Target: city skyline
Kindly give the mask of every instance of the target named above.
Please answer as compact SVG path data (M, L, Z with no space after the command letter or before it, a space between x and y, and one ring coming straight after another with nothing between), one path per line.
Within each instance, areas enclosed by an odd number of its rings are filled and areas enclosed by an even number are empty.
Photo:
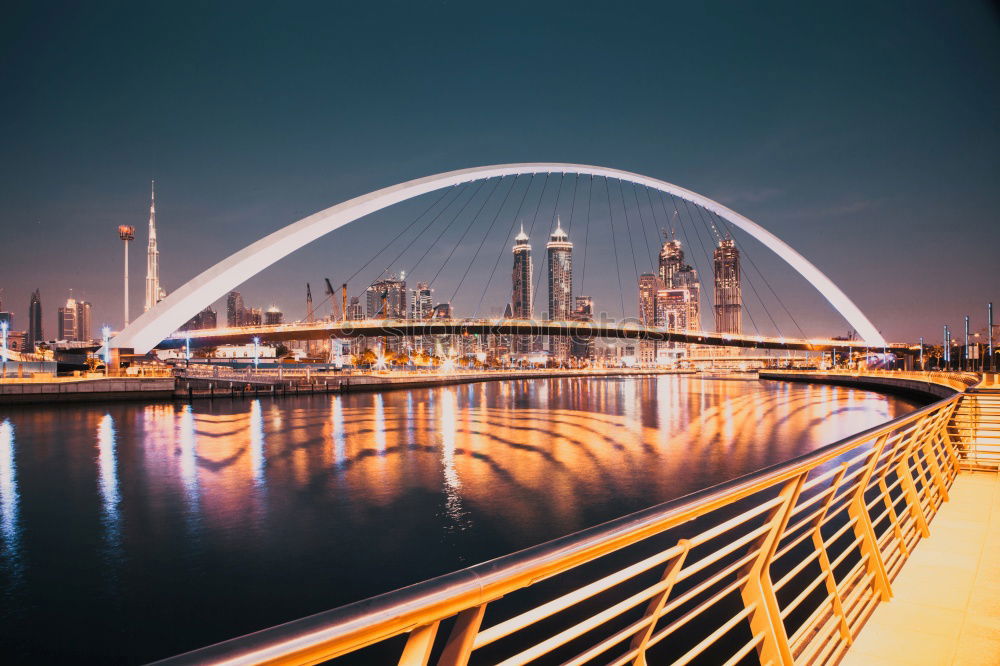
M120 251L112 247L111 229L118 224L137 225L149 204L145 188L154 176L161 194L157 212L170 232L157 240L165 261L158 279L167 292L240 246L287 222L370 189L458 166L547 157L618 166L664 178L716 198L780 235L830 275L891 340L939 339L942 322L957 328L967 312L981 328L988 284L998 272L988 250L1000 241L991 211L997 178L998 133L984 110L996 105L996 58L978 55L996 52L995 26L971 4L946 13L927 5L900 23L891 8L868 8L860 25L824 8L795 8L790 17L802 29L785 31L750 12L715 21L698 7L680 10L692 29L670 45L653 47L657 61L681 58L690 72L663 79L645 65L625 80L610 76L637 56L628 44L648 29L636 20L580 10L565 18L565 29L545 40L500 11L474 10L444 22L468 30L466 65L458 67L436 52L420 55L422 69L462 82L477 65L488 74L432 104L440 119L418 112L411 119L378 103L401 93L400 83L373 89L367 78L400 65L401 51L383 49L355 75L340 69L329 70L335 86L317 81L314 94L331 103L345 93L375 93L363 115L357 107L327 104L339 111L326 139L338 145L334 162L309 147L282 103L272 113L232 102L248 91L237 81L212 94L210 83L225 64L203 50L203 34L224 17L206 11L205 25L184 36L192 60L206 64L184 83L208 94L174 118L162 114L159 95L179 92L179 64L155 50L167 34L154 27L148 44L127 36L133 14L97 12L90 33L116 35L116 47L132 61L149 63L140 77L118 76L114 84L143 103L111 125L111 114L97 114L112 91L110 74L125 66L108 53L80 47L80 65L94 72L89 89L59 77L52 88L70 95L76 112L99 119L86 135L63 105L47 105L49 94L24 88L29 77L44 78L58 64L48 55L9 59L0 67L19 103L0 112L24 131L12 138L8 176L0 186L0 212L33 253L4 253L4 301L24 329L30 294L37 288L54 305L71 290L94 305L95 323L120 322ZM279 303L291 320L305 317L300 284L330 277L337 284L355 269L356 254L373 242L373 229L403 224L410 209L386 212L315 244L239 287L259 303ZM733 74L745 78L739 123L727 128L726 116L705 101L741 80L718 75L717 59L740 52L748 34L775 42L775 56L756 54ZM531 62L573 48L573 42L594 29L599 15L611 49L573 88L561 80L574 75L567 64L542 73ZM847 325L800 282L781 294L792 310L813 308L808 334L844 334ZM333 55L280 42L265 47L276 63L301 63L301 76L315 76ZM359 38L410 40L408 35L374 36L365 10L335 11L339 25L358 27L339 48L353 48ZM9 47L15 55L28 47L41 24L30 8L13 12L9 26L20 31ZM853 30L856 47L847 55L835 40L806 39L819 24ZM542 96L537 120L506 113L506 102L530 90ZM598 307L613 312L618 295L605 284L583 285ZM474 273L454 304L457 311L474 311L481 285ZM238 53L235 42L253 28L237 23L218 45L223 58ZM514 34L522 44L513 61L499 57L490 45ZM697 43L710 27L724 36L718 55L703 54ZM597 94L609 85L634 103L626 114ZM789 272L759 249L751 247L755 261L779 279ZM259 147L248 149L242 139L248 126L264 128ZM285 92L283 79L265 71L263 90ZM782 60L780 49L795 47L804 55L801 65ZM494 280L487 301L502 309L504 289ZM580 130L597 128L585 151L574 145ZM810 87L809 80L826 76L833 82L828 93ZM565 123L554 119L550 108L575 108ZM501 76L506 66L526 74L517 84ZM474 247L466 242L455 254L456 263L471 257ZM947 278L925 279L934 266L949 266ZM944 25L965 39L933 39ZM98 166L86 170L74 154L92 155ZM145 289L132 281L133 313ZM413 109L430 101L418 86ZM478 117L489 132L479 132L466 118ZM951 294L945 287L954 281L968 286ZM897 49L908 54L905 66L893 57ZM221 132L215 117L234 119ZM75 33L57 35L72 46ZM53 331L52 304L45 327ZM891 22L891 38L879 30ZM279 19L298 24L301 15Z

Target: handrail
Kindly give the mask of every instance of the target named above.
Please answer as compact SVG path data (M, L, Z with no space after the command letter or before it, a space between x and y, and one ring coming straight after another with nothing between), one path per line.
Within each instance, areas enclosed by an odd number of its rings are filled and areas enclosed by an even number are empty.
M624 650L621 663L641 657L668 636L681 640L672 631L724 597L720 590L739 591L744 603L741 614L719 618L712 636L689 648L699 654L717 644L725 632L746 621L754 639L740 650L757 650L763 660L785 663L816 648L816 636L847 644L879 600L887 599L891 579L936 510L957 472L957 454L945 427L963 393L958 392L916 411L788 461L567 536L408 587L174 657L160 663L313 663L334 658L401 634L410 635L399 663L426 664L432 647L445 645L437 634L441 621L458 616L439 663L465 663L487 641L478 641L487 604L604 557L622 554L629 547L680 527L699 530L666 544L656 562L668 564L662 579L642 593L591 615L589 619L535 645L534 652L511 656L512 663L556 649L611 619L648 603L646 612L627 634L596 635L597 644L585 654ZM576 589L559 608L571 606L599 591L613 591L614 582L643 568L631 562L616 573L591 583L586 593ZM809 605L810 591L825 582L828 595L800 625L790 625L792 609ZM539 621L535 610L504 621L503 631L489 639L490 644ZM798 595L782 607L770 575L777 562L782 584L799 582ZM693 610L686 610L678 595L715 589L716 595ZM801 549L810 547L822 571L819 577L802 564ZM840 537L829 537L833 526L854 536L850 544L837 550ZM837 566L857 560L846 575ZM815 576L810 582L800 582L802 574ZM786 567L784 557L799 556ZM665 629L657 622L674 619ZM700 553L707 543L716 550ZM907 508L895 513L901 500ZM812 531L813 542L802 539Z

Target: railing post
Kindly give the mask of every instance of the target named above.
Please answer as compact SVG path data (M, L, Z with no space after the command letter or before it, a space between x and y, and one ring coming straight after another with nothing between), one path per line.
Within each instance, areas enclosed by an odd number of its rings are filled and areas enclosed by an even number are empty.
M892 595L890 582L878 541L865 500L865 493L875 468L882 456L889 438L888 433L878 437L872 447L871 458L867 463L864 472L859 479L857 489L848 509L849 514L855 521L853 530L859 539L859 548L863 556L867 554L868 560L867 568L872 575L872 585L881 597L882 601L888 601ZM880 490L886 487L880 479ZM885 500L891 504L891 499L886 496Z
M678 543L683 549L665 569L661 581L666 581L666 587L648 602L643 619L649 619L649 623L641 633L637 633L633 638L629 650L638 649L638 653L633 661L633 666L646 666L645 650L648 642L653 633L657 621L689 552L690 544L687 539L681 539Z
M841 595L839 591L822 533L822 525L829 509L835 498L842 479L847 470L848 463L844 462L833 479L829 496L823 504L822 509L814 520L812 539L814 546L819 554L818 557L820 566L825 575L825 586L831 598L834 612L840 619L840 629L842 637L850 644L853 640L851 634Z
M923 441L921 445L930 471L931 477L934 482L943 501L948 501L949 497L948 486L944 473L937 459L937 454L933 445L938 433L939 422L941 418L941 413L928 417L931 426L921 433L921 437Z
M947 409L947 413L943 418L939 431L939 436L950 459L954 468L954 472L957 474L960 468L961 463L958 448L952 438L948 428L956 413L961 402L966 399L964 395L951 404Z
M758 549L758 558L749 566L748 581L742 586L741 594L745 606L754 606L749 616L752 635L762 634L763 638L757 649L761 662L792 666L794 660L770 574L770 565L805 481L808 472L803 472L785 484L779 493L783 501L772 510L768 518L770 529L760 539L754 547Z
M915 447L915 440L911 439L895 467L896 474L900 479L900 487L906 499L910 513L917 525L922 537L925 538L929 536L929 525L923 509L913 476L908 464L908 460L912 454Z
M412 630L399 660L398 666L427 666L439 625L439 620L429 624L420 626Z
M455 624L450 634L443 653L438 662L438 666L466 666L471 655L475 639L481 625L487 604L484 603L478 606L467 609L458 614Z

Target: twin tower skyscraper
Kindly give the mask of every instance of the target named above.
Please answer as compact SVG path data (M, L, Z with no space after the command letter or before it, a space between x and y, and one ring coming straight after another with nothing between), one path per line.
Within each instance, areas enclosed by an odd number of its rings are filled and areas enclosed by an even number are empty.
M568 320L573 310L573 279L572 256L573 245L568 238L568 234L561 228L561 220L557 217L556 228L551 234L546 245L547 258L548 308L545 318L551 320ZM532 282L533 268L530 240L522 225L520 232L515 238L513 249L514 258L512 282L511 316L516 319L531 319L533 311L533 286ZM550 342L550 352L554 358L565 359L568 355L570 342L567 338L553 336ZM532 352L532 339L519 335L514 345L514 351L523 354Z

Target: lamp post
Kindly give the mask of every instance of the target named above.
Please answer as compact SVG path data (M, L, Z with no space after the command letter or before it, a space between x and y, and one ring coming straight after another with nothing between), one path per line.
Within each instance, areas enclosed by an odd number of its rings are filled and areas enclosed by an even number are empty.
M0 373L0 377L6 378L7 366L8 342L8 322L5 320L0 322L0 338L2 338L2 342L0 342L0 353L2 353L2 373Z
M190 336L186 336L185 341L185 353L186 367L190 368L190 361L191 357L190 350Z
M944 325L943 344L943 362L946 369L950 369L950 334L948 325Z
M924 338L922 335L919 339L919 360L920 370L923 371L924 369Z
M964 329L965 343L964 352L962 358L962 370L967 370L969 363L969 317L967 314L964 318Z
M124 307L123 322L123 329L128 326L129 322L128 265L128 242L134 239L135 227L128 225L119 225L118 230L120 239L123 241L124 251L124 282L123 303Z
M110 326L106 325L102 327L103 359L105 363L105 373L110 375L111 352L109 343L111 330Z
M260 338L256 336L253 337L254 351L254 368L257 369L259 368L259 348Z
M993 302L988 302L988 345L989 367L991 371L995 371L995 360L993 357L994 350L993 343L993 329L994 325L993 320Z

